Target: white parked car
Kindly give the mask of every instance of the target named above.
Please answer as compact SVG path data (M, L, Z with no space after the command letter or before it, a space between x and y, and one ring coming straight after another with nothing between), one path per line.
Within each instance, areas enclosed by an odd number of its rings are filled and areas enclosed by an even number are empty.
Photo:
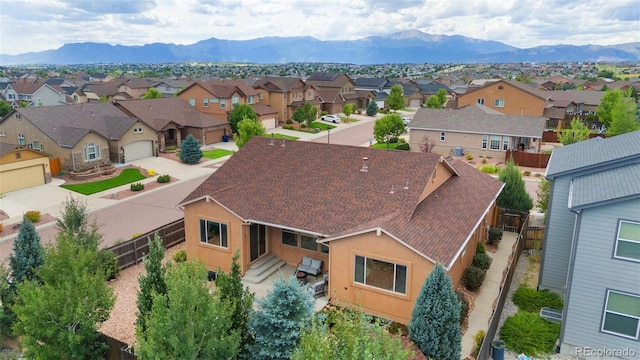
M336 115L324 115L319 118L323 121L334 123L340 123L341 121L340 117Z

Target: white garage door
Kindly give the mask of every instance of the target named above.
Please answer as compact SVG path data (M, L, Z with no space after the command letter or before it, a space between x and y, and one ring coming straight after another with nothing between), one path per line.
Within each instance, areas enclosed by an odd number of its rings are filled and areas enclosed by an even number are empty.
M30 187L45 184L44 169L42 165L37 165L19 169L5 171L0 173L2 180L0 180L0 193L2 193Z
M264 118L266 119L262 119L263 127L264 125L265 129L272 129L276 127L276 119L274 118Z
M410 107L420 107L421 103L420 105L421 100L419 99L411 99L410 102Z
M124 154L125 162L128 162L139 159L153 156L153 148L152 141L137 141L124 146Z

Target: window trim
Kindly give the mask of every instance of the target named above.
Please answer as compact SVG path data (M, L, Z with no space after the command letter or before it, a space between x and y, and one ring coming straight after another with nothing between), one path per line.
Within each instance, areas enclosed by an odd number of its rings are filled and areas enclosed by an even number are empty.
M445 142L446 140L446 133L445 131L441 131L440 133L440 137L439 137L441 142Z
M612 293L616 293L622 295L637 298L640 302L640 295L628 293L621 291L611 289L607 289L605 297L600 331L604 333L612 335L629 339L636 340L640 339L640 316L633 315L622 313L612 310L607 309L609 301L609 295ZM607 313L625 317L637 320L635 337L624 334L619 333L609 330L605 330L605 322Z
M200 236L199 243L202 245L206 245L224 249L229 249L229 228L228 224L223 222L206 219L200 218L199 221L199 226ZM218 224L218 231L220 235L220 239L219 244L211 243L209 241L207 226L209 223ZM207 234L207 238L203 241L203 234Z
M477 98L477 103L481 105L485 105L485 99L483 98Z
M100 145L95 142L89 142L83 150L84 160L85 162L96 161L101 159L101 152ZM92 153L95 156L93 159L91 157ZM94 149L91 153L89 149Z
M489 150L496 151L500 151L501 147L502 138L498 135L491 135L489 139ZM494 137L497 137L497 148L494 148L493 145Z
M494 107L500 108L504 108L505 106L505 100L503 99L495 99L494 102Z
M373 257L370 257L354 253L353 256L354 263L353 264L353 281L355 284L364 286L389 293L402 296L409 296L409 266L405 264L401 264ZM367 259L369 259L393 265L394 268L393 273L393 290L389 290L375 285L367 284L366 280L367 266ZM404 267L404 293L397 290L397 284L396 284L398 272L398 266ZM363 258L362 277L362 282L358 281L356 271L357 271L358 257Z
M481 148L485 150L488 149L489 139L489 135L484 134L483 133L482 138Z
M226 99L220 99L220 108L226 108Z
M192 106L196 106L195 98L189 98L189 104Z
M281 244L286 246L298 248L299 241L298 240L298 234L295 232L289 230L283 229L281 231ZM284 234L285 232L289 234L292 234L295 240L295 245L285 243L284 240Z
M640 223L634 221L628 220L618 219L618 225L616 230L616 234L615 243L613 251L613 258L616 259L634 262L640 262L640 258L637 259L618 255L618 245L620 241L630 243L636 243L640 247L640 242L633 239L620 239L620 231L622 227L622 223L627 223L635 225L640 225Z
M203 97L203 107L208 108L209 100L209 98L205 97Z

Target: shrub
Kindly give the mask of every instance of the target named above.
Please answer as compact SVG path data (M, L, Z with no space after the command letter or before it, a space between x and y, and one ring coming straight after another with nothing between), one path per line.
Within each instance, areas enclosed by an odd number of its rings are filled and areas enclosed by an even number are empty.
M105 249L98 251L98 261L99 265L104 271L106 280L110 280L116 278L120 271L118 260L113 252Z
M360 109L356 110L355 113L359 115L362 114L362 110Z
M176 151L177 147L175 145L165 146L165 151L169 152L172 151Z
M485 254L486 252L485 247L483 243L479 242L478 244L477 242L476 253L477 254Z
M144 184L143 184L139 182L137 183L131 183L130 188L131 191L140 191L144 189Z
M25 212L24 216L28 219L33 223L35 223L39 221L41 217L41 215L40 211L32 210Z
M479 268L474 266L469 266L463 271L462 281L465 287L466 288L471 291L475 291L480 288L484 279L485 275L485 270Z
M474 357L477 356L477 355L479 351L486 334L484 330L479 330L474 336L474 347L473 351Z
M398 143L406 143L406 139L401 137L398 139Z
M138 233L134 233L131 238L131 239L135 239L143 235L143 233L137 232Z
M473 154L469 153L466 155L466 159L469 160L473 160L474 157Z
M486 164L487 163L487 159L486 156L483 155L482 158L482 164Z
M177 251L172 255L172 259L177 263L182 263L187 261L187 255L186 250L182 249L181 249Z
M303 124L300 125L300 128L307 128L307 125L303 123Z
M486 253L479 253L475 254L472 262L472 266L474 266L484 270L488 270L491 264L492 260Z
M497 245L500 241L501 240L503 235L503 231L501 228L497 227L491 227L488 232L488 237L487 244L492 245Z
M460 304L460 323L461 325L466 318L468 314L469 308L469 303L464 293L460 292L456 292L456 295Z
M293 124L293 120L290 119L286 121L286 124Z
M546 290L538 291L534 288L528 287L521 285L514 293L512 298L515 305L517 305L520 310L538 314L542 307L547 307L557 309L563 309L563 302L558 294Z
M504 341L507 348L517 353L526 353L527 355L537 357L545 353L549 354L554 352L555 343L560 333L560 324L549 322L539 317L537 313L532 313L524 311L520 311L516 314L507 318L500 332L500 339Z
M390 137L389 143L398 143L399 138L397 137L392 137L391 139Z
M523 174L523 176L531 176L531 172L529 171L524 171Z
M396 146L396 150L410 150L410 145L407 143L400 143Z
M322 111L321 114L321 116L328 115L328 112L326 111Z
M160 183L166 183L170 182L170 175L166 174L167 175L162 175L157 178L157 182Z
M477 168L479 169L479 170L485 173L491 174L496 173L500 171L500 167L495 165L484 165Z
M282 129L294 130L294 126L290 125L286 125L282 127L284 128Z

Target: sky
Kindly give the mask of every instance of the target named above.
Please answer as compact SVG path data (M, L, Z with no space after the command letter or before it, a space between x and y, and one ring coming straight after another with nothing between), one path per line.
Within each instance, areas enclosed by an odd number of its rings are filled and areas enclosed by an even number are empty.
M36 51L56 49L67 43L92 42L126 45L141 45L158 42L188 45L211 38L234 40L243 40L269 36L309 36L322 40L351 40L409 30L416 30L435 35L460 35L483 40L493 40L520 48L559 44L582 45L609 45L640 41L640 0L373 0L0 0L0 53L13 55Z

